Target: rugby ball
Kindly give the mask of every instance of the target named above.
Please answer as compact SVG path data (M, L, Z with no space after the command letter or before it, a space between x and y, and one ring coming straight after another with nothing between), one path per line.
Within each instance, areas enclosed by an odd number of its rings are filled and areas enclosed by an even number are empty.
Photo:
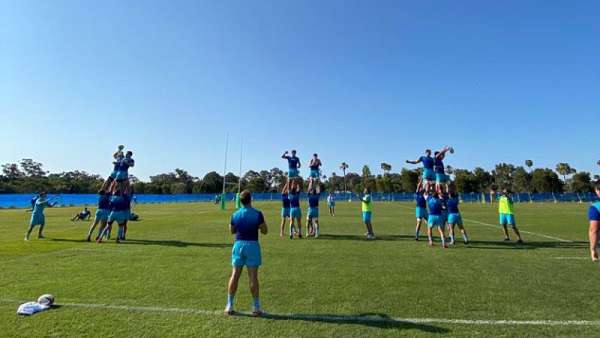
M118 148L119 150L123 150L124 149L124 145L119 145Z
M48 306L52 306L54 303L55 299L53 295L51 294L43 294L45 295L41 295L37 300L38 303L42 305Z
M454 148L453 147L449 147L449 151L452 155L454 152Z

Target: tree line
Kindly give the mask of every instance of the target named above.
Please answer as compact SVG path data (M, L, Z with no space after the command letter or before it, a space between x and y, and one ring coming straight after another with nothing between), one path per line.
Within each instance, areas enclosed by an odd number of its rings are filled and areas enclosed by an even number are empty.
M524 162L524 166L502 163L497 164L491 172L479 167L472 170L447 167L446 171L452 178L458 192L465 193L486 193L493 187L507 187L515 192L526 193L558 193L569 192L586 193L592 191L592 175L587 172L579 172L566 163L558 163L554 170L547 168L533 168L533 162L529 160ZM73 171L57 173L50 173L44 170L42 164L31 159L24 159L17 163L9 163L2 165L2 173L0 177L0 193L32 193L45 190L51 193L96 193L102 185L104 177L82 171ZM382 174L373 175L368 165L363 166L359 172L352 172L345 161L338 166L343 174L332 173L322 177L322 191L340 192L347 191L358 193L368 186L373 192L390 193L415 191L422 169L411 169L403 168L397 173L392 172L392 166L386 163L381 163ZM149 181L145 182L138 179L134 176L130 178L136 193L161 194L217 193L223 190L223 176L213 170L201 178L191 175L188 171L178 168L171 172L151 176ZM225 175L226 192L236 192L239 187L256 192L277 192L281 190L287 179L285 172L277 167L270 170L248 171L241 178L231 172ZM593 179L599 179L597 174Z

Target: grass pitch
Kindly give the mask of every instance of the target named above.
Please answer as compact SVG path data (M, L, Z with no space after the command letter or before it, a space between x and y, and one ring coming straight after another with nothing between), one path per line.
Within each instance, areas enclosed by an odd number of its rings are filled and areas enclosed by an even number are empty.
M127 243L84 243L88 223L68 221L77 208L47 209L46 240L23 241L29 214L22 210L0 210L0 336L141 336L154 337L177 336L302 336L306 337L425 336L598 336L600 328L598 317L600 267L589 260L586 239L587 233L586 204L516 204L516 218L527 244L504 243L497 221L496 205L464 204L461 211L472 243L444 249L427 247L425 240L414 242L414 209L412 203L375 203L373 223L378 240L364 241L359 203L338 202L336 218L328 216L323 204L321 208L322 237L318 239L291 240L279 237L279 203L256 203L264 212L271 232L261 239L264 266L260 269L261 297L264 308L271 316L266 318L226 317L220 314L226 302L226 283L230 273L230 253L232 240L227 227L231 211L223 212L210 204L139 205L136 210L144 220L130 224ZM42 293L54 293L59 307L30 317L16 317L15 312L18 303L34 299ZM251 300L244 274L236 300L237 310L250 310ZM521 321L553 321L542 325L525 324ZM409 318L422 319L410 322L402 321Z

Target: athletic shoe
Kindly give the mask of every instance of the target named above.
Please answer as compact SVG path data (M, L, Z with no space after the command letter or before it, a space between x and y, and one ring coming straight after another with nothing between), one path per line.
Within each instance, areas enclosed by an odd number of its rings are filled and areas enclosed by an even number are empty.
M504 241L510 241L510 238L505 238Z
M419 241L419 237L417 236L415 236L414 240L417 241Z
M26 235L24 239L25 241L29 241L29 239Z
M38 239L45 239L45 236L41 235L38 235Z
M524 244L524 242L520 239L515 243L520 244Z
M373 234L368 234L366 237L366 239L370 240L374 240L375 239L375 235Z
M235 315L233 314L235 313L232 307L227 306L224 311L224 315L229 316Z
M428 246L433 247L433 243L434 242L430 241L428 242Z
M254 309L252 313L252 316L257 317L263 316L266 313L260 309Z
M88 236L86 239L87 242L91 242L91 236Z
M290 240L293 240L294 237L293 234L290 234L289 237Z

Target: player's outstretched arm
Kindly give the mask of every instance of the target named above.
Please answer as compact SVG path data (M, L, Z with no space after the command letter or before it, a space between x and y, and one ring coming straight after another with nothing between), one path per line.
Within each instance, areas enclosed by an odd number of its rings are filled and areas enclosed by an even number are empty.
M413 161L409 160L406 160L406 163L413 164L417 164L421 162L421 158L418 159Z
M286 159L288 159L288 154L287 156L288 152L289 151L285 151L281 157L281 158Z

